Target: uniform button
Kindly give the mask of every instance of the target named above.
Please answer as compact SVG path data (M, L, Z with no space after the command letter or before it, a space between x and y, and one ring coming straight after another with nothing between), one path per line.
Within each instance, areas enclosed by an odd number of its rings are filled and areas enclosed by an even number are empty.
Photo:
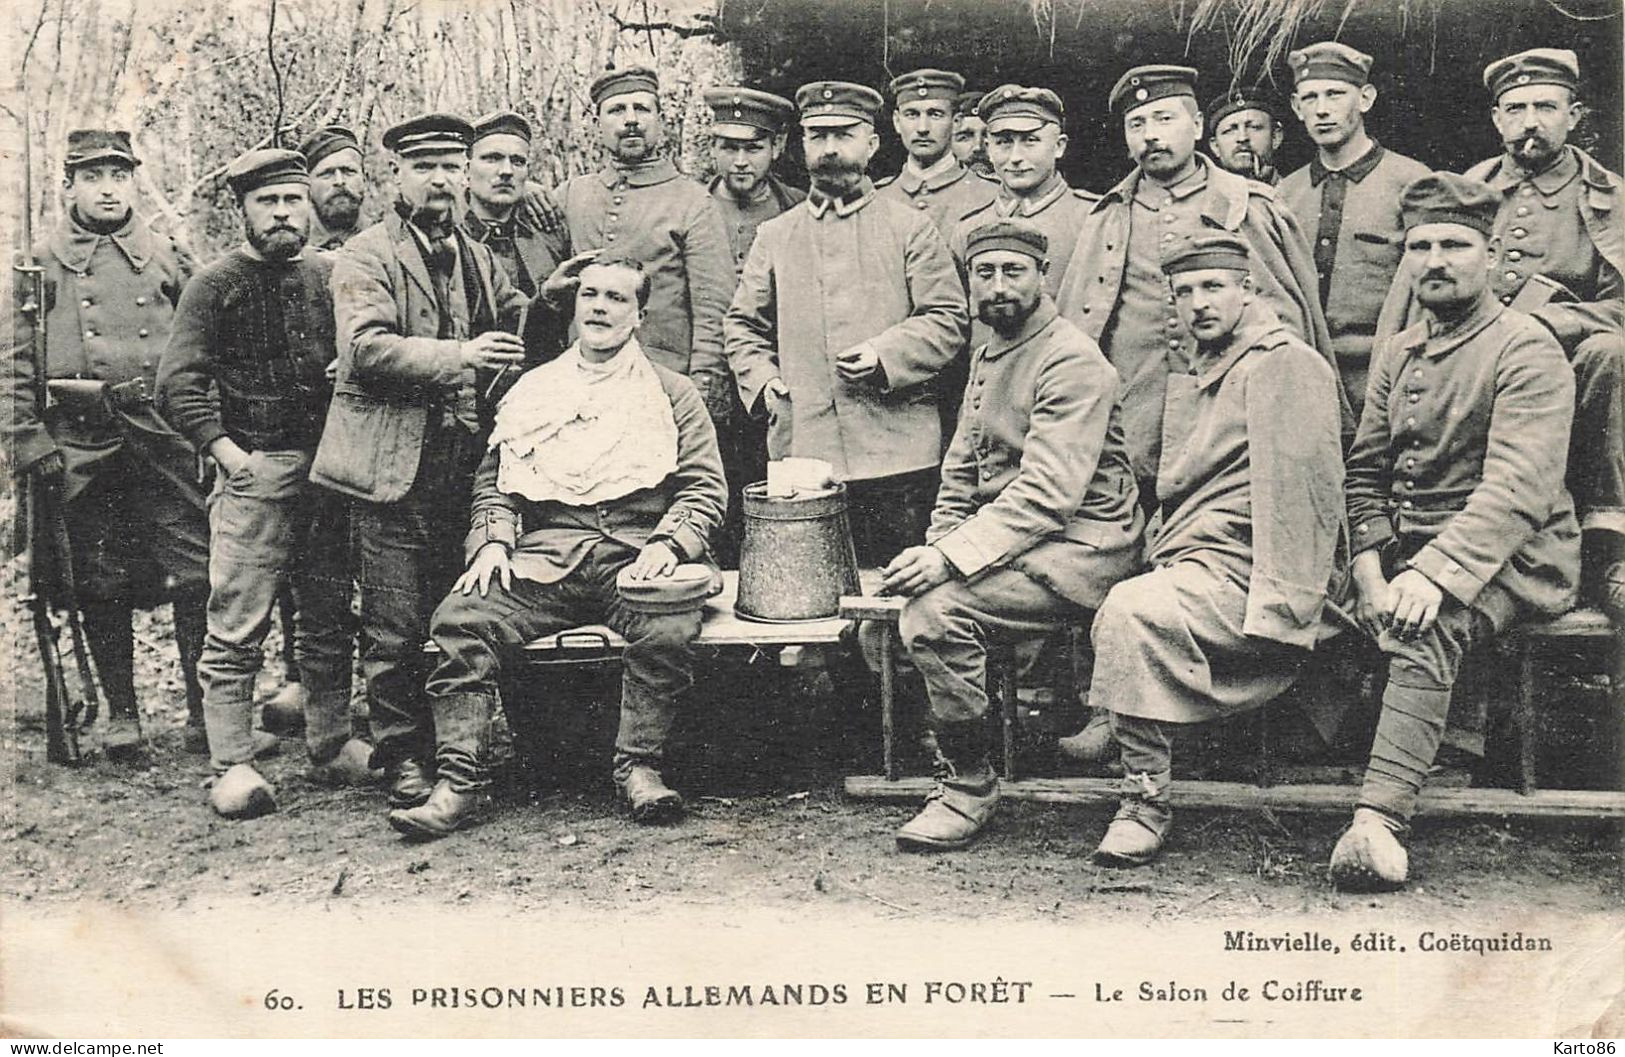
M1421 378L1423 376L1423 372L1419 367L1413 371L1413 376L1417 378Z
M1524 227L1513 228L1511 234L1517 238L1522 238L1526 237L1528 233Z
M1503 302L1501 303L1510 305L1511 301L1513 300L1513 296L1510 294L1505 294L1499 299Z
M618 195L613 197L612 202L613 204L618 205L622 204L624 202L624 198Z
M616 237L615 233L608 233L606 236L607 241L614 241Z
M1408 457L1406 460L1405 465L1407 469L1412 469L1415 465L1415 459L1412 457Z
M1177 339L1170 339L1168 343L1170 350L1178 350L1180 346L1180 341Z
M611 213L607 215L607 219L613 221L618 220L618 214Z
M1526 185L1521 190L1521 194L1526 197L1533 196L1536 190L1532 186Z
M1512 261L1518 261L1522 259L1523 254L1517 250L1512 250L1507 253L1507 258Z
M1332 240L1328 237L1322 237L1319 241L1321 245L1325 246L1331 244Z
M136 306L145 306L147 302L147 298L144 296L138 296L135 301Z
M1418 439L1413 439L1410 446L1414 449L1420 449L1422 445L1421 439L1417 438Z
M153 367L153 363L149 359L142 362L143 368L149 369Z
M140 328L138 331L138 337L143 338L147 337L149 334L148 328Z
M1529 215L1530 211L1529 207L1525 206L1521 206L1516 209L1516 215L1521 217Z
M1170 214L1164 214L1162 219L1165 224L1173 224L1176 218Z
M1413 509L1413 502L1409 499L1402 501L1401 506L1405 509Z
M1508 281L1516 281L1519 277L1519 273L1513 270L1509 270L1504 274L1504 278Z
M96 331L92 329L87 329L84 333L84 337L88 339L93 338L97 335Z
M1420 396L1418 393L1410 393L1409 398L1410 402L1414 404L1419 402Z
M1357 531L1362 534L1365 534L1369 532L1369 526L1364 524L1358 526Z
M1407 426L1415 426L1416 420L1414 416L1409 416L1411 417L1407 417L1406 422ZM1412 442L1415 443L1420 443L1418 442Z
M928 208L928 204L925 200L921 200L917 202L917 208L923 210Z
M81 300L81 308L87 308L91 307L93 303L90 298L85 298Z

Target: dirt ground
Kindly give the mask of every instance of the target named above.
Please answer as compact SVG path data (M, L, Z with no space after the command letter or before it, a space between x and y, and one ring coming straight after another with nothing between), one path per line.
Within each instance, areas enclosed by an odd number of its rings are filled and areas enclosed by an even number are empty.
M486 825L433 844L406 843L385 825L382 791L326 791L305 781L303 745L290 739L264 769L279 793L280 812L248 823L223 821L208 811L202 788L208 762L180 747L184 707L161 625L144 620L140 640L145 725L153 744L145 766L115 765L93 752L74 769L44 764L30 645L10 629L14 704L4 750L12 790L0 828L7 848L0 877L9 898L47 904L92 898L118 905L204 908L248 898L289 905L408 899L525 908L620 908L679 899L684 905L797 911L852 906L899 917L964 915L1063 920L1117 915L1133 920L1383 908L1402 915L1542 909L1579 913L1625 907L1618 828L1606 824L1423 819L1412 841L1413 883L1404 894L1353 897L1331 891L1323 866L1344 820L1339 816L1184 810L1160 865L1135 871L1102 870L1088 858L1111 809L1010 803L985 840L972 852L923 858L896 852L891 833L911 812L907 804L849 801L840 788L843 773L874 766L821 736L840 710L806 675L759 664L707 680L729 691L707 719L692 722L673 759L672 778L691 800L688 818L670 827L636 827L620 813L606 776L612 709L588 710L583 721L530 734L563 749L526 767L512 752L499 772L494 815ZM614 686L610 675L586 692ZM264 688L277 682L273 661Z

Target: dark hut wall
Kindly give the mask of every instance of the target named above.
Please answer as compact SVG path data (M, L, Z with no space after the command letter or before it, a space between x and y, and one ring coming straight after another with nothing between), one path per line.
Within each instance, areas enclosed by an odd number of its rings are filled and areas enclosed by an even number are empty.
M1373 55L1379 96L1367 126L1381 142L1438 168L1458 171L1499 150L1480 76L1486 62L1535 45L1572 48L1580 57L1589 112L1578 141L1616 172L1621 168L1621 0L1108 0L1050 0L1038 6L1025 0L726 0L721 9L722 32L739 46L747 82L787 95L807 80L838 77L882 87L891 76L924 65L961 70L975 88L989 88L1007 81L1048 86L1063 95L1069 117L1070 148L1061 168L1073 184L1103 191L1129 168L1119 128L1105 111L1106 93L1123 70L1140 63L1175 62L1200 70L1198 94L1204 104L1235 77L1272 86L1284 100L1292 82L1283 57L1291 47L1324 39L1339 39ZM1251 8L1298 12L1304 17L1294 26L1271 22L1270 36L1238 72L1229 68L1237 27ZM1289 117L1281 161L1285 172L1305 163L1312 151L1301 126ZM893 172L902 164L903 150L888 125L872 172ZM1269 44L1279 45L1277 63L1261 68ZM793 143L786 164L799 167L799 147ZM1193 31L1193 18L1209 12L1215 15Z

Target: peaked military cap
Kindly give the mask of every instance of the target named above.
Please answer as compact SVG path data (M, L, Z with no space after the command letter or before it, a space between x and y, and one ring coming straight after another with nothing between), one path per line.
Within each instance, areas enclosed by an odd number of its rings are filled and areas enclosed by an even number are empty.
M1336 80L1359 86L1369 83L1369 74L1374 61L1372 56L1339 42L1332 41L1313 44L1289 53L1288 60L1296 84L1309 80Z
M1501 194L1481 181L1448 172L1437 172L1418 178L1403 189L1400 200L1401 213L1406 230L1427 223L1449 223L1463 225L1478 231L1487 237L1491 236L1498 210L1503 200Z
M873 125L877 114L884 102L881 94L866 86L842 81L818 81L804 85L796 91L796 103L803 127L833 127L862 122Z
M980 253L996 250L1005 250L1025 254L1041 261L1047 259L1048 237L1038 228L1026 220L1012 218L996 220L979 226L968 234L964 258L967 262Z
M130 133L124 130L81 129L69 131L64 166L68 173L79 167L92 164L110 162L121 162L133 167L141 163L132 150Z
M305 157L307 165L313 169L326 158L337 152L348 149L360 151L360 144L354 132L344 126L330 125L314 131L303 140L297 149Z
M473 138L473 128L467 121L454 115L439 113L430 113L408 119L388 129L383 135L383 147L402 156L433 152L466 151Z
M1130 69L1121 76L1108 95L1108 107L1113 113L1121 116L1142 105L1166 98L1181 96L1195 97L1195 87L1198 75L1194 68L1174 65L1145 65Z
M978 105L986 93L979 91L972 90L960 92L955 98L955 117L978 115Z
M978 113L987 125L989 133L995 131L994 122L998 123L998 131L1033 131L1047 123L1064 125L1064 106L1059 96L1048 88L1028 87L1012 84L1004 84L983 95L978 107Z
M293 183L308 185L309 181L307 162L304 155L297 151L278 148L264 148L245 152L228 165L226 172L227 184L239 199L255 190L272 184Z
M1577 55L1570 49L1536 48L1496 60L1485 67L1482 80L1496 100L1509 89L1535 84L1551 84L1566 87L1573 91L1578 91L1580 73Z
M1223 120L1233 114L1248 110L1257 110L1267 113L1278 125L1282 119L1282 113L1274 98L1261 89L1239 87L1228 90L1210 101L1206 117L1207 126L1210 132Z
M893 79L889 85L889 91L897 104L931 98L943 99L952 102L964 88L965 82L963 76L954 72L928 68L911 71Z
M498 111L478 117L472 124L473 131L470 140L470 146L487 136L504 134L517 136L529 143L533 134L531 123L521 115L512 111Z
M595 107L614 95L635 92L648 92L658 95L660 87L656 71L644 66L633 66L607 71L592 82L588 92Z
M1224 269L1248 272L1250 251L1247 242L1237 235L1221 231L1172 241L1167 246L1161 258L1161 269L1167 275L1206 269Z
M722 138L750 140L783 132L795 113L795 105L789 100L774 94L738 86L707 88L703 94L705 103L713 112L712 136Z

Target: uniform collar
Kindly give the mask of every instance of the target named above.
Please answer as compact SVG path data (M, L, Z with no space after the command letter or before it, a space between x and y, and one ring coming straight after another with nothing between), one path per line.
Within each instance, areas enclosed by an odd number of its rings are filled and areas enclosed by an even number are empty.
M531 230L523 217L523 212L516 204L507 221L489 221L479 217L471 206L464 212L463 229L476 241L485 242L494 237L514 239L531 235Z
M1440 358L1475 337L1494 321L1506 309L1487 289L1482 293L1478 302L1459 320L1448 326L1441 328L1431 312L1424 310L1423 320L1405 332L1405 345L1412 352L1434 359Z
M837 199L829 197L815 187L809 191L806 203L813 216L820 219L832 208L837 217L845 218L859 211L873 198L875 191L872 181L866 175L860 181L856 188Z
M1380 143L1373 139L1370 149L1357 160L1339 170L1328 169L1323 163L1318 153L1309 161L1311 186L1319 186L1329 175L1338 174L1355 183L1362 182L1377 166L1386 152Z
M1557 160L1552 166L1532 177L1528 176L1510 155L1504 155L1498 162L1496 169L1485 182L1500 192L1504 193L1524 183L1532 184L1544 197L1552 196L1565 187L1580 174L1581 167L1576 148L1566 144Z
M1198 153L1196 162L1205 183L1195 183L1196 176L1181 182L1178 188L1186 194L1203 191L1202 215L1216 226L1232 232L1238 231L1245 219L1250 195L1256 192L1249 189L1255 182L1214 165ZM1091 207L1091 212L1103 211L1114 204L1121 206L1132 201L1141 180L1141 171L1137 166L1125 178L1099 198Z
M1192 172L1175 184L1168 186L1164 186L1142 177L1136 184L1134 190L1134 198L1146 205L1159 206L1158 196L1165 195L1175 200L1183 200L1206 188L1208 181L1208 169L1200 155Z
M1039 302L1034 311L1028 318L1019 333L1007 340L995 332L991 340L983 347L982 356L983 360L991 360L1032 341L1050 328L1058 317L1058 310L1053 300L1046 294L1041 294Z
M1194 362L1197 388L1205 390L1217 386L1245 353L1252 350L1273 348L1289 340L1290 334L1271 308L1255 300L1245 311L1224 347L1215 353L1207 353L1198 344Z
M674 164L669 157L662 155L633 166L614 164L600 171L599 176L606 188L613 188L621 183L634 188L648 187L670 181L680 175Z
M1072 190L1057 171L1033 195L1023 196L1012 195L1001 188L996 208L1000 215L1006 217L1014 216L1028 218L1044 211Z
M916 167L912 157L906 161L897 181L903 190L911 196L917 195L923 189L929 192L935 192L953 184L963 177L966 171L961 167L956 157L949 151L928 169L922 170Z
M152 257L152 236L146 222L137 217L133 210L120 228L105 236L92 231L78 223L70 209L51 239L51 249L65 267L74 272L84 272L89 266L92 256L103 238L109 239L126 258L137 272L141 271Z

